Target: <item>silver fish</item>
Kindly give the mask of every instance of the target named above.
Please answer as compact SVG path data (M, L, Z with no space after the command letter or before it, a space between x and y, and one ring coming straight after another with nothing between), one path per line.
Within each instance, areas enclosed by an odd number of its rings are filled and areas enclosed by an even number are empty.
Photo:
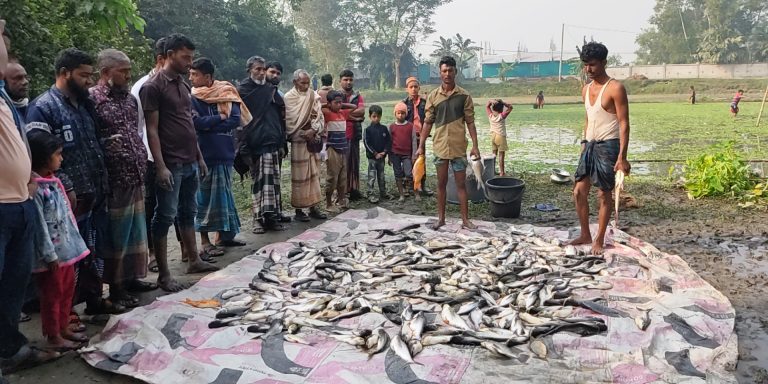
M441 318L444 323L452 326L458 328L465 330L472 330L466 322L458 315L453 311L450 305L445 304L442 306L442 310L440 314Z
M409 350L407 345L401 338L398 334L391 338L390 347L395 353L397 355L406 362L410 364L415 364L422 365L415 362L412 357Z
M369 354L369 360L373 356L383 351L390 343L390 338L383 328L378 328L374 334L376 337L376 342L374 346L369 348L368 356ZM371 336L372 339L374 336Z

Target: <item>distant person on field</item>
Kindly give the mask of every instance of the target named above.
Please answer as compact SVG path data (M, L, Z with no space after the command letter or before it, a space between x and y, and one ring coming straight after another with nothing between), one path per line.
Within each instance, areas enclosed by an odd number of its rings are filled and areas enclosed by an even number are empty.
M368 198L370 202L376 204L380 199L387 199L385 179L385 164L387 154L391 151L392 145L392 139L388 128L380 123L383 112L381 107L377 105L372 105L369 109L370 124L366 129L364 135L364 144L368 161ZM374 188L377 181L379 190L378 198Z
M696 102L696 92L694 88L694 86L690 86L690 94L689 98L690 104L694 105Z
M536 101L537 109L543 109L544 103L544 98L543 91L539 91L536 97Z
M590 42L583 46L580 53L580 58L584 64L584 70L591 82L583 87L582 94L586 110L586 125L579 163L575 174L576 184L574 190L574 197L581 228L581 235L570 243L576 245L592 243L592 254L598 255L603 252L605 234L613 205L612 191L615 183L615 172L622 171L628 176L631 167L627 159L627 151L630 131L627 92L623 85L609 77L606 72L608 50L602 43ZM588 196L592 185L598 187L599 211L598 217L599 223L598 230L594 239L590 233Z
M734 118L736 117L739 111L739 103L741 100L743 96L743 90L739 89L735 95L730 105L730 109L731 113Z
M392 137L392 146L389 159L393 167L396 182L399 195L399 202L403 202L413 189L413 163L416 159L416 152L419 142L412 124L406 120L407 108L403 102L399 102L394 109L394 114L397 121L388 127ZM415 193L416 200L420 200L420 194Z
M489 100L486 106L486 112L489 118L492 149L494 154L498 160L500 175L505 177L505 164L504 166L505 153L508 149L506 134L506 126L505 122L507 117L513 108L511 104L507 103L500 99L495 100Z
M448 55L440 59L439 65L441 82L441 86L433 90L426 98L424 126L421 131L421 136L416 157L427 154L425 148L427 139L434 125L433 150L438 176L438 222L432 226L436 230L445 224L445 210L447 198L446 190L449 168L454 173L463 226L468 229L473 229L477 227L469 220L467 194L465 185L467 161L467 145L466 132L468 131L472 141L471 156L480 157L477 139L477 133L474 121L474 106L471 95L464 89L456 85L455 80L457 73L456 60Z

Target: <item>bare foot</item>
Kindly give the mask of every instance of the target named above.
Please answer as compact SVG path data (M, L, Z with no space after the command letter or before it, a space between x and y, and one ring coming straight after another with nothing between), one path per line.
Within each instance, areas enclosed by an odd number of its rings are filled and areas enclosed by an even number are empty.
M591 250L592 255L597 256L602 255L604 250L604 240L602 239L595 239L595 240L592 244L592 252Z
M73 332L69 329L65 329L65 330L61 332L61 336L66 339L71 341L81 343L86 342L90 339L89 338L86 334L77 332Z
M477 228L478 227L469 220L463 221L462 228L472 230Z
M588 244L592 243L592 239L590 235L585 235L587 236L582 235L568 243L570 245L581 245Z
M47 344L47 348L51 350L59 352L63 352L73 350L80 348L81 344L76 342L71 341L64 338L60 335L56 335L58 336L48 337Z
M163 290L167 292L178 292L183 290L189 287L189 284L185 283L181 283L177 281L170 276L166 277L158 277L157 283L159 287Z
M445 220L441 220L435 223L431 226L431 229L436 231L440 229L441 227L445 225Z
M200 260L196 261L198 262L190 263L187 269L187 274L199 273L219 271L219 268L207 262Z

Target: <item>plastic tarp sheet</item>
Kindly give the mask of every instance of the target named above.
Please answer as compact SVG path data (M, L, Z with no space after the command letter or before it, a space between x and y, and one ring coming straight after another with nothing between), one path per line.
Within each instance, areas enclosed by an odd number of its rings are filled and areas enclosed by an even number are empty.
M410 224L430 222L434 218L396 214L380 208L349 211L286 242L271 244L260 251L206 277L186 291L161 297L151 304L111 318L103 331L81 353L91 366L153 383L213 383L217 384L256 383L482 383L490 382L555 383L612 382L620 383L689 382L735 382L733 375L737 358L737 338L734 330L735 312L728 299L695 273L680 257L663 253L649 244L618 231L607 240L613 243L605 252L609 274L600 278L614 285L610 290L577 290L580 298L604 297L610 307L629 312L650 309L650 326L644 331L640 330L632 318L603 316L581 308L576 309L575 315L596 316L605 319L608 329L602 334L586 337L564 332L541 338L548 350L546 359L537 358L525 344L513 347L520 351L519 358L505 359L494 357L482 347L445 345L428 346L414 359L418 364L407 364L389 349L371 358L354 347L314 333L303 336L314 345L289 343L281 337L254 339L243 326L209 329L215 310L188 306L181 301L208 299L229 288L246 287L261 267L267 251L285 254L299 242L312 243L315 247L369 239L373 230L401 228ZM478 229L469 232L452 223L440 230L441 234L457 232L472 236L508 235L514 227L506 222L478 222ZM372 313L340 321L338 325L349 328L375 327L384 322L383 315ZM545 239L567 239L568 231L517 225L515 231L530 231ZM398 329L393 323L386 323L393 335ZM425 228L423 235L428 238L431 231Z

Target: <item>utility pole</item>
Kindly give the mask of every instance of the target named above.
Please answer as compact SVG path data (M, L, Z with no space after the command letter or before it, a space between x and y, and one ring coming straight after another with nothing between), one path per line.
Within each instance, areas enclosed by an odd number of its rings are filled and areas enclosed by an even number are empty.
M563 55L564 35L564 31L565 25L563 22L561 32L561 39L559 67L558 76L558 82L562 82L562 75L563 59Z

